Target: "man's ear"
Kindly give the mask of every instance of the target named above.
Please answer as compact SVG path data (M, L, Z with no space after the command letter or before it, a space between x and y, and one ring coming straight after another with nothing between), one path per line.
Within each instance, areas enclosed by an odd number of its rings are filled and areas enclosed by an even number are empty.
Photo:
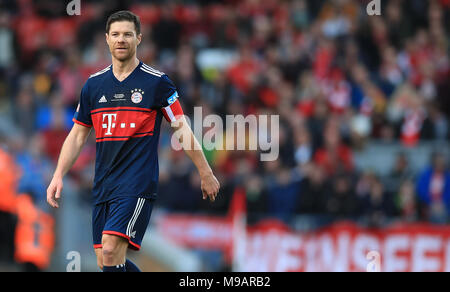
M107 33L105 33L105 37L107 44L109 40L109 34Z
M137 44L138 46L141 42L142 40L142 34L141 33L137 35L137 40L138 40Z

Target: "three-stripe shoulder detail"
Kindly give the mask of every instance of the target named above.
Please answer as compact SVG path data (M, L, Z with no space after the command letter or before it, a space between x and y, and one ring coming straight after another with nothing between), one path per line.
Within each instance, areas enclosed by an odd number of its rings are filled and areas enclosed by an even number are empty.
M149 74L159 77L164 76L162 75L166 74L153 68L143 63L140 68L143 71Z
M105 73L111 69L111 65L107 67L106 68L91 75L90 76L89 78L95 77Z

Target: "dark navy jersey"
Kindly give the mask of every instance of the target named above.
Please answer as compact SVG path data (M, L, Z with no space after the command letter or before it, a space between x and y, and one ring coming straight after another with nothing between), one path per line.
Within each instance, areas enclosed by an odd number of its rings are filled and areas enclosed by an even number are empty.
M96 156L93 195L95 204L109 201L117 197L127 196L140 197L152 199L156 198L159 171L157 151L161 124L163 115L169 122L175 121L182 113L176 88L167 75L140 62L133 72L123 81L119 81L112 72L112 65L92 75L87 81L82 89L79 104L73 120L74 122L87 127L94 127L96 139Z

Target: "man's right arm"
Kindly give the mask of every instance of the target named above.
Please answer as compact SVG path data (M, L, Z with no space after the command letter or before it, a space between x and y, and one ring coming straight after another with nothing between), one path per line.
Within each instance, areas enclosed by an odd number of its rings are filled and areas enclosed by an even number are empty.
M63 178L67 173L76 161L81 151L81 150L87 139L91 130L92 129L75 123L72 129L69 134L65 140L61 150L56 169L53 176L52 180L47 190L47 201L52 207L56 208L60 207L57 201L61 196L61 192L63 188Z

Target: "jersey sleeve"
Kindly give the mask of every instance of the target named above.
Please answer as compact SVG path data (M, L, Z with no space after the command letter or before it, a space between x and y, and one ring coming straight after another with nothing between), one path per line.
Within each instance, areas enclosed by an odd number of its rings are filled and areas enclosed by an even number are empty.
M157 89L156 94L156 107L161 111L165 118L169 122L173 122L177 120L184 115L181 105L178 99L179 97L178 93L175 86L172 82L167 75L163 75Z
M87 82L86 82L81 91L79 104L73 118L73 122L82 125L86 127L92 127L92 122L90 110L90 105L88 89Z

